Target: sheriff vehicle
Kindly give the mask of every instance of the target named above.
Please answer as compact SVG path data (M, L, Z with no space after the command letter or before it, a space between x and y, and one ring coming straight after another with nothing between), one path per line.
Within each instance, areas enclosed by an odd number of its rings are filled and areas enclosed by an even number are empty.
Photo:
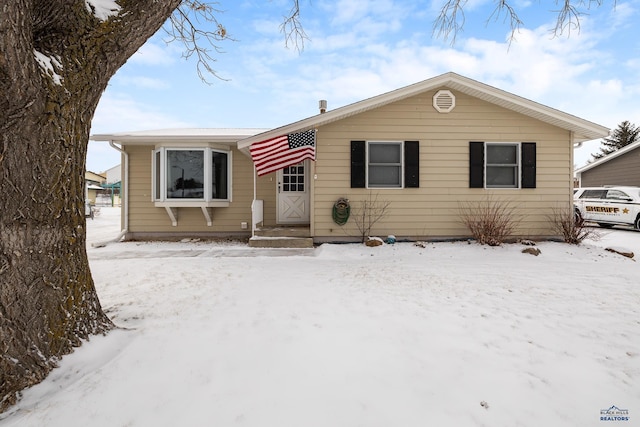
M587 187L578 189L574 194L574 204L577 215L586 221L595 222L602 227L609 228L615 225L632 225L636 230L640 230L640 187L617 187Z

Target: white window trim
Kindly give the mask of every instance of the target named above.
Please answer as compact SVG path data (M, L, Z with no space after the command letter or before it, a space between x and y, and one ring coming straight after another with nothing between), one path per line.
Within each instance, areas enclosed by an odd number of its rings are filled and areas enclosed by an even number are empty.
M151 197L156 207L163 207L167 208L176 207L228 207L232 201L233 187L232 176L233 154L231 150L209 147L187 147L161 146L152 150L152 186ZM170 198L166 197L166 185L167 151L202 151L204 158L204 198L195 199L191 198L179 199L181 198ZM227 175L228 197L225 199L215 199L211 197L212 189L212 182L211 178L212 168L211 161L213 152L223 153L227 155ZM160 171L157 170L156 157L160 153ZM157 192L160 197L156 197ZM159 181L157 178L159 172ZM158 182L160 186L158 189Z
M492 190L513 190L522 188L521 180L522 178L522 157L521 142L485 142L484 147L484 188ZM516 157L517 163L515 164L516 170L516 186L511 187L499 186L489 186L487 176L487 166L500 166L500 164L488 164L488 147L491 145L503 145L516 146L517 150Z
M365 173L365 184L367 189L381 190L379 189L389 190L404 189L405 185L404 178L405 173L404 152L405 152L404 141L382 140L373 140L371 141L366 141L366 153L365 160L366 158ZM377 144L400 145L400 186L369 186L369 167L371 163L369 158L370 154L370 144Z

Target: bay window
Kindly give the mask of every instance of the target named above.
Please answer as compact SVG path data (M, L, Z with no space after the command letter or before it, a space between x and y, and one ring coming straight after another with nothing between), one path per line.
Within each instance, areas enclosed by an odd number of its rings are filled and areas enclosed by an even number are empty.
M153 154L152 171L153 198L154 202L173 202L170 204L178 206L181 201L187 206L195 202L207 202L208 206L215 202L229 202L231 191L230 185L231 163L231 152L210 148L180 148L162 147L155 150Z

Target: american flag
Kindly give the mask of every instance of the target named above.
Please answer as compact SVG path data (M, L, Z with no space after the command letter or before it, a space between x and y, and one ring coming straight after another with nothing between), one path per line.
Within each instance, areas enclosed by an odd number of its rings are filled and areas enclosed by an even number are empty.
M284 168L295 164L307 159L315 160L315 129L302 132L279 136L274 138L255 143L250 146L250 151L258 176L261 176Z

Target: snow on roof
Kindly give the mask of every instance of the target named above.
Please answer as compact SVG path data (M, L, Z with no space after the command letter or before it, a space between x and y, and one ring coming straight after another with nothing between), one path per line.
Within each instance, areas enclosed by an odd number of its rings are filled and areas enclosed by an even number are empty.
M121 143L145 143L165 141L169 140L174 141L178 140L183 141L216 141L233 142L270 130L265 128L177 128L173 129L166 129L124 132L109 134L99 134L91 135L90 139L96 141L111 141Z

